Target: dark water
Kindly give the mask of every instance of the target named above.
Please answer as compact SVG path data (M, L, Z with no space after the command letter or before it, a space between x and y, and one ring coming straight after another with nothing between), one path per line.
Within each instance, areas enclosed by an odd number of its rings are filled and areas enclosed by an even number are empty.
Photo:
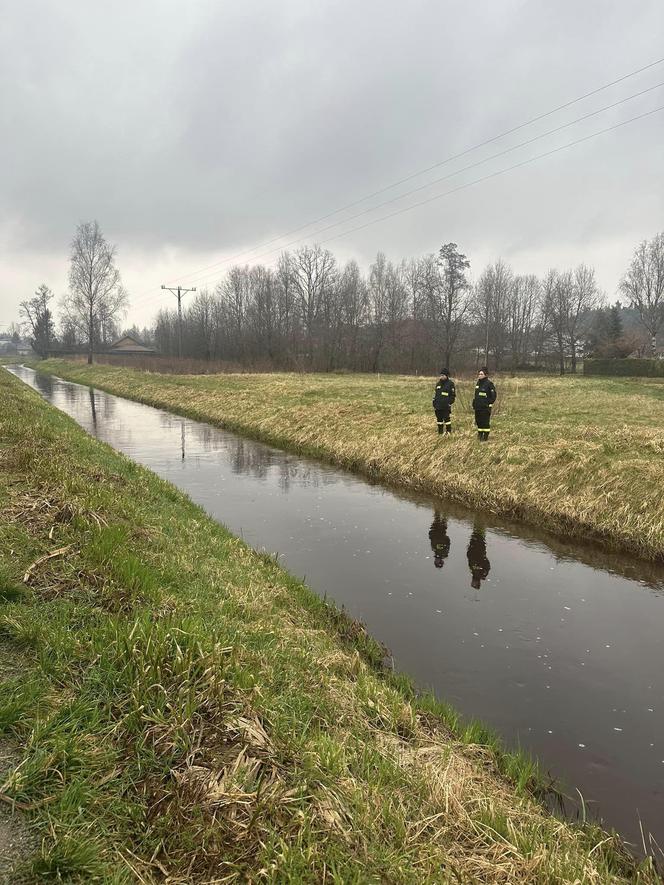
M256 548L279 553L283 564L317 591L342 604L392 650L396 666L470 716L479 717L498 731L510 747L520 746L533 754L574 795L580 790L591 814L623 833L639 849L642 845L640 824L664 846L664 569L594 548L570 543L433 499L391 491L345 472L162 411L17 367L11 371L93 434L184 490L213 516Z

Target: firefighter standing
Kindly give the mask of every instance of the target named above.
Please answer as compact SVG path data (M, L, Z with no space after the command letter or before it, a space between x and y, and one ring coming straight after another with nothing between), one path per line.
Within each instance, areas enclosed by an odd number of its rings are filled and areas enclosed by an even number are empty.
M496 389L493 383L488 377L488 371L486 367L482 367L478 373L478 378L475 388L472 404L475 415L475 422L477 427L478 437L479 441L486 441L489 439L490 427L491 409L496 399Z
M439 511L435 510L434 517L429 533L429 537L434 557L434 564L435 568L442 568L444 564L444 560L448 557L451 543L447 530L447 520L442 517Z
M449 369L443 368L440 373L440 377L436 385L432 404L435 411L438 429L438 434L448 433L452 433L451 418L451 409L456 397L456 393L454 381L449 376Z

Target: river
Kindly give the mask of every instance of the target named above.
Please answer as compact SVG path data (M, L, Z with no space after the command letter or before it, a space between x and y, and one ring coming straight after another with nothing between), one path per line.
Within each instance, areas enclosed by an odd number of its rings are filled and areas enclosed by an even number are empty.
M508 747L526 749L575 797L580 790L590 815L619 831L642 852L641 827L664 847L664 569L636 559L568 541L433 498L389 489L345 471L258 443L208 425L17 366L9 369L94 436L181 488L208 513L256 549L278 553L283 566L365 623L371 633L390 649L396 667L470 717L477 717L496 729Z

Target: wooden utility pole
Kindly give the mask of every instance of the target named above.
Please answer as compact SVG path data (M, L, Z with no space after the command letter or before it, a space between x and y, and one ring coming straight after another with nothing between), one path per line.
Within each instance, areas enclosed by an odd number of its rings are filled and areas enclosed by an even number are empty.
M176 295L178 304L178 357L182 359L182 312L181 305L182 297L187 293L196 291L196 287L190 288L185 288L179 285L176 287L168 287L162 284L161 289L170 291Z

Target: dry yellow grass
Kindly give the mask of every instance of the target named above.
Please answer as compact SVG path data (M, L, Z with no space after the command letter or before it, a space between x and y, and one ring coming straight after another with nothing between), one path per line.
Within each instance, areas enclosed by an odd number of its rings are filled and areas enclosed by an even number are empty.
M228 882L430 883L655 884L659 879L649 863L640 866L624 852L618 839L593 827L576 827L551 817L529 792L501 773L501 757L488 741L463 739L442 705L414 696L404 681L378 669L375 647L358 626L347 623L268 557L254 553L163 481L91 439L4 372L0 376L0 510L13 520L0 519L0 588L6 600L0 623L3 641L23 648L30 665L0 692L0 727L20 737L24 757L3 785L8 796L33 808L33 817L44 838L29 881L217 883ZM525 770L514 763L515 778Z
M650 559L664 558L664 382L659 379L525 377L496 379L499 393L489 445L476 443L471 409L472 381L461 382L453 416L455 432L451 438L438 438L430 405L434 379L392 376L271 374L265 375L165 376L120 368L47 361L39 369L232 429L299 451L308 453L392 483L425 490L490 512L524 519L559 533L595 539Z

